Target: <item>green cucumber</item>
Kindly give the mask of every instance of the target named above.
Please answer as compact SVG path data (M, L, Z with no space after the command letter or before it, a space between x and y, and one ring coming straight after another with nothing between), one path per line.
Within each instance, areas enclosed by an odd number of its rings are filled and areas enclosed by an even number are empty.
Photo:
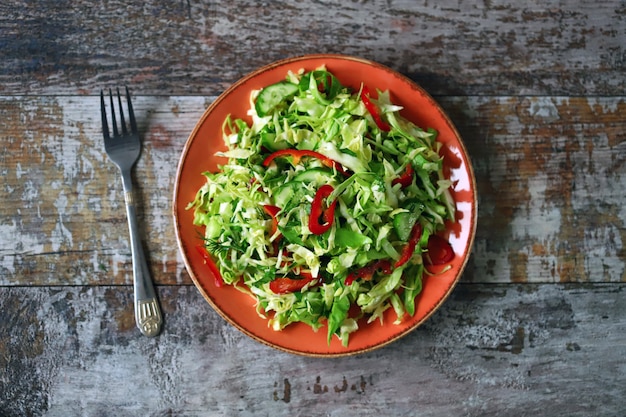
M292 199L295 194L295 188L294 183L288 183L279 187L274 194L274 204L279 207L284 208L288 202Z
M335 243L338 247L347 248L345 247L356 248L362 248L366 244L372 244L372 239L365 235L347 228L337 228L335 236Z
M299 89L302 91L310 91L315 99L322 104L327 105L340 93L343 88L343 86L333 74L325 70L315 70L304 75L300 80ZM311 77L313 77L313 81L311 81Z
M305 170L299 173L294 177L294 181L319 184L321 185L329 183L333 181L334 177L333 173L330 170L322 168L313 168Z
M274 203L275 205L284 209L290 207L292 202L300 202L307 192L306 184L315 183L313 184L320 185L335 182L333 174L330 170L322 168L312 168L299 173L290 181L278 187L273 195Z
M407 212L402 212L395 215L393 219L393 226L400 240L404 241L408 241L413 227L419 218L425 207L423 204L413 202L406 205Z
M284 101L298 92L298 85L286 81L282 81L266 87L261 90L257 97L255 104L255 108L258 115L262 117L266 115Z
M261 145L267 149L272 152L279 150L285 149L289 147L289 142L282 140L278 142L276 140L276 134L269 132L263 131L259 134L261 138Z
M292 181L280 186L273 195L275 205L288 212L293 207L301 203L307 193L304 183L296 181Z

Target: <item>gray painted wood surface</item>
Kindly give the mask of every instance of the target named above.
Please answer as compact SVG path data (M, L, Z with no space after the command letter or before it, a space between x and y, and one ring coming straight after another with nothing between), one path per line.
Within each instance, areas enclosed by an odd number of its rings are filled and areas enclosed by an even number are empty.
M623 200L626 193L626 101L625 97L471 97L439 97L463 136L474 165L479 192L479 225L473 255L463 279L469 282L625 282L626 205ZM0 227L5 236L15 236L1 242L0 285L20 284L21 277L28 276L29 282L40 285L129 284L132 278L121 181L116 167L108 161L102 146L98 96L23 97L0 97L5 149L3 159L5 187L0 192L3 202L0 212L5 220ZM140 214L155 280L162 284L191 283L178 254L171 216L171 203L176 170L181 150L192 128L214 97L186 96L138 96L134 105L144 141L144 150L135 170L140 203Z
M4 62L0 80L3 90L20 94L98 92L103 84L125 82L149 94L218 94L240 77L263 65L285 57L322 52L355 55L389 65L428 87L429 93L437 95L507 95L511 94L550 95L620 95L624 92L625 39L626 9L620 0L606 0L590 2L549 0L545 1L369 0L332 1L328 0L302 1L284 0L267 2L206 0L102 2L64 1L38 3L18 1L0 5Z
M626 307L623 294L626 272L626 6L623 1L362 1L129 1L18 1L0 4L0 312L0 416L116 416L120 415L249 416L621 416L626 414ZM170 215L174 173L183 144L204 109L236 79L275 60L310 53L344 53L383 63L417 81L443 106L463 136L474 165L479 192L479 221L475 247L461 283L440 310L415 332L384 348L362 355L324 360L290 355L256 343L223 321L193 287L177 249ZM132 309L131 264L121 185L116 168L107 160L100 142L99 90L120 84L131 87L145 149L136 169L140 223L165 316L163 334L148 340L135 328Z
M465 415L533 416L538 415L564 416L621 415L626 382L625 363L626 302L622 288L604 284L582 285L525 284L507 285L465 284L459 286L448 301L426 324L392 345L360 356L330 359L306 358L276 351L243 335L216 315L192 286L171 286L159 288L166 319L164 334L153 340L141 336L133 325L131 287L4 287L0 299L0 330L4 334L0 364L6 371L0 378L1 405L6 415L41 414L52 416L85 415L311 416L378 415L422 416Z

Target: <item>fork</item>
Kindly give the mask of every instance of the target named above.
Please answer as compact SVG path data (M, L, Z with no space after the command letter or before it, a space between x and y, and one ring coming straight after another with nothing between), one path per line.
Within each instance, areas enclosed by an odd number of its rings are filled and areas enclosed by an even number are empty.
M125 120L119 88L117 90L117 99L119 110L121 133L118 129L112 92L109 88L110 109L113 134L110 134L105 103L105 94L101 90L101 112L105 150L110 159L119 169L121 174L130 235L133 269L134 297L134 306L136 323L142 334L151 337L158 335L162 324L162 317L161 312L139 236L136 215L135 203L131 173L132 168L140 156L141 144L128 88L126 86L126 95L130 132L128 131Z

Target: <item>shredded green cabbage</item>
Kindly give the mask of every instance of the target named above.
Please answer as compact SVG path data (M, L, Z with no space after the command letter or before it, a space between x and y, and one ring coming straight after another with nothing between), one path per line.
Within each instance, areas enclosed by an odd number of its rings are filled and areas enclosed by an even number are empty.
M327 324L329 344L335 334L347 347L350 333L358 330L358 319L383 320L383 312L392 307L398 321L415 313L415 297L421 292L424 269L422 256L429 236L442 229L447 220L454 221L454 203L450 193L451 182L444 177L436 130L419 128L399 114L401 108L391 102L389 91L377 91L377 99L371 99L390 128L382 131L360 98L360 93L343 86L323 67L313 72L288 73L285 80L299 86L297 94L286 98L264 116L259 116L253 105L260 91L252 92L250 113L252 124L228 117L223 124L223 138L228 150L219 154L229 159L216 173L205 172L206 182L187 208L195 210L194 224L204 227L204 244L218 266L225 283L243 288L255 297L258 314L268 318L270 327L278 331L295 322L306 323L316 330ZM413 212L419 205L417 220L424 231L409 261L387 273L380 270L346 285L347 276L377 260L389 260L392 266L399 258L406 243L393 220L402 213ZM310 207L318 189L326 183L335 189L327 201L338 201L331 227L321 235L313 234L309 227ZM272 152L286 149L313 150L336 162L349 172L347 176L315 157L303 157L296 163L289 157L275 158L267 167L262 163ZM270 287L273 280L286 277L297 280L304 271L317 279L298 291L276 294ZM415 173L409 186L393 184L410 163ZM272 217L263 210L265 205L278 206L277 230L273 231Z

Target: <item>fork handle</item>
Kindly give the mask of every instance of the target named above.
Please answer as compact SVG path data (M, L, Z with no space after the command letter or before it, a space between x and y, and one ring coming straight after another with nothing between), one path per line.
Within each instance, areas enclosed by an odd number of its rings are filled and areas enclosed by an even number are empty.
M133 266L134 300L135 318L137 326L142 334L151 337L159 335L163 320L160 307L152 281L143 249L139 236L134 199L130 180L123 175L124 193L130 235Z

